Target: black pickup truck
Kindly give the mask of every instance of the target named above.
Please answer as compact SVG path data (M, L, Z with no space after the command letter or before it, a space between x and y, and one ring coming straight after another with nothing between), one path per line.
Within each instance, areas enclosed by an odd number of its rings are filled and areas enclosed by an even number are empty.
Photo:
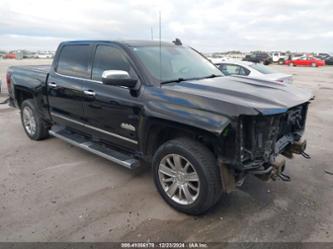
M264 52L254 52L250 54L245 56L243 59L243 61L248 61L256 63L263 63L264 65L268 65L272 63L273 63L273 61L272 57L268 54Z
M280 159L279 153L291 159L294 154L305 154L305 141L301 139L304 131L307 111L312 94L305 90L289 85L243 77L226 77L201 54L190 48L177 43L146 41L75 41L60 43L51 66L24 66L10 67L7 73L7 83L10 95L10 104L20 109L22 122L26 134L33 140L42 140L51 135L124 166L133 169L141 165L152 165L154 181L159 192L166 202L178 210L192 214L204 213L218 201L222 193L229 192L242 183L245 177L250 174L255 175L264 180L280 178L286 180L288 176L284 174L285 161Z

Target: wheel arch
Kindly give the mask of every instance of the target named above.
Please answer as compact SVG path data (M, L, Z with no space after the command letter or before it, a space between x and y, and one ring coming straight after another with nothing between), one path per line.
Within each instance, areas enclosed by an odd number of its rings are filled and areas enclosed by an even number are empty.
M150 161L158 147L167 141L179 137L187 137L198 141L204 144L217 157L220 151L220 134L211 133L209 131L184 124L178 122L170 121L158 118L147 118L145 123L140 129L142 132L140 141L144 141L141 145L141 149L147 161Z
M17 85L14 89L15 98L16 102L15 104L16 104L18 108L21 108L22 103L27 99L34 99L34 92L29 89L24 87L18 86Z

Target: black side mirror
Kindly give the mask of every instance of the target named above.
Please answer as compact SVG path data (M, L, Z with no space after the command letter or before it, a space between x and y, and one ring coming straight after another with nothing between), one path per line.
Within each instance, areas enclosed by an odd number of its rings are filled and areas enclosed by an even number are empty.
M128 72L120 70L107 70L103 72L102 76L102 80L103 84L107 85L120 86L126 87L130 89L131 89L135 88L137 84L137 80L135 79L131 79L128 73Z

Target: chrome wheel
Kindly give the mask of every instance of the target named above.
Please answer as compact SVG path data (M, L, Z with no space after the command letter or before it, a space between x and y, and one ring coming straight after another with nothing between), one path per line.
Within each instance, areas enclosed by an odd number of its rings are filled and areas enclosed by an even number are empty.
M27 106L25 106L23 110L23 122L25 129L29 135L33 136L35 134L36 130L36 121L31 108Z
M161 160L159 166L158 170L159 178L160 183L163 189L168 196L170 198L178 204L187 205L194 203L197 199L199 195L200 187L200 180L198 175L195 169L191 163L185 158L177 154L168 154Z

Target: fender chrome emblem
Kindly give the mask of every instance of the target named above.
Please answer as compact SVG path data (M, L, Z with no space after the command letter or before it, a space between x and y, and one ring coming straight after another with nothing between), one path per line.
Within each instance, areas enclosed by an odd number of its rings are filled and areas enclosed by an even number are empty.
M121 123L120 127L123 129L130 130L131 131L135 131L136 130L134 126L130 124L126 123Z

